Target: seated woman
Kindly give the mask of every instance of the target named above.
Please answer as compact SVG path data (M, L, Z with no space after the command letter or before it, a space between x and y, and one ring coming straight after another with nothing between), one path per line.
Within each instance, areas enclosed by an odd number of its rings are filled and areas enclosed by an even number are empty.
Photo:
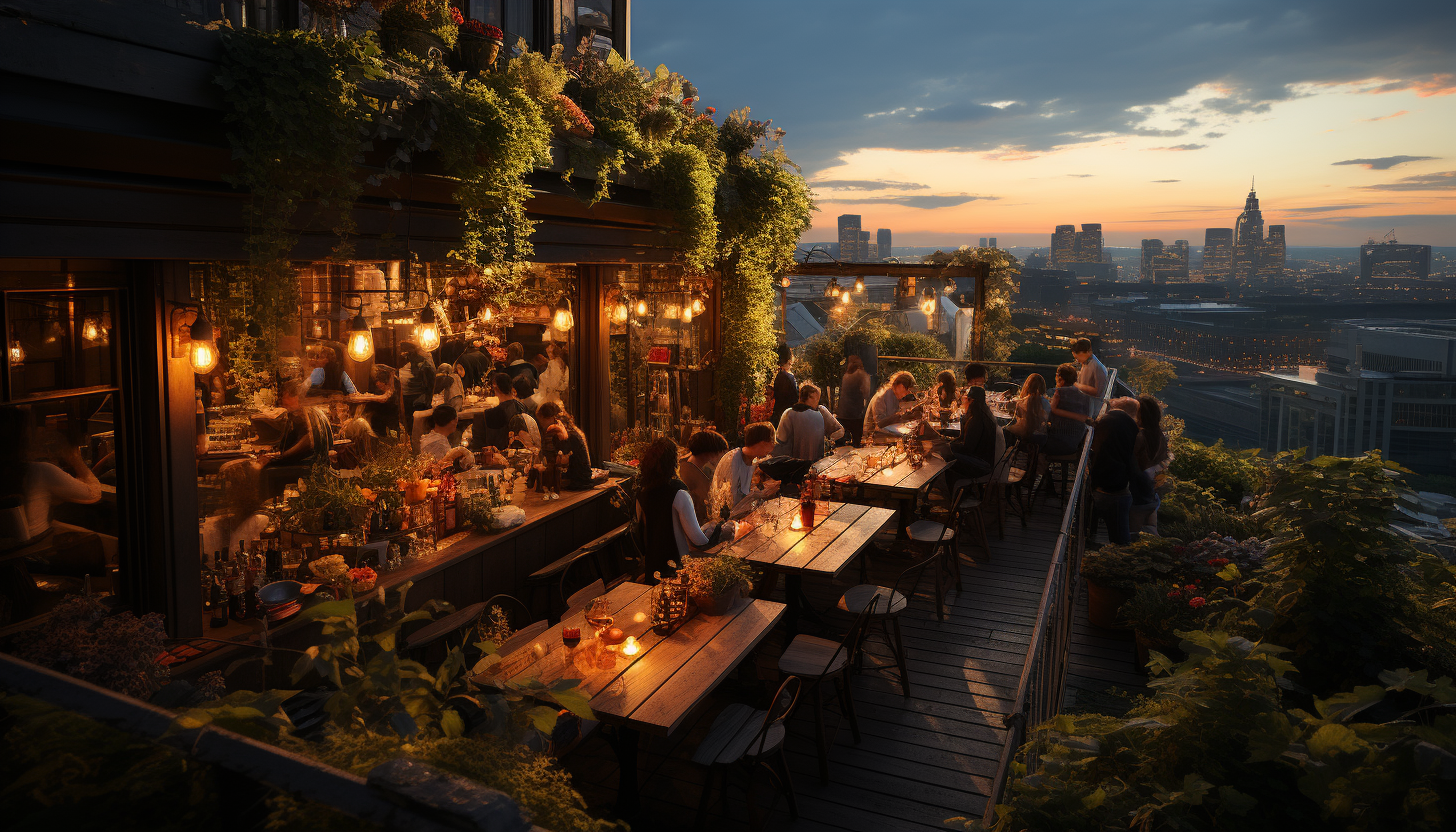
M730 450L727 440L716 431L703 430L691 435L688 444L689 456L682 467L680 476L692 498L695 513L701 523L717 519L706 516L711 488L717 463Z
M1050 456L1062 456L1077 453L1086 434L1086 427L1092 423L1091 415L1092 399L1076 387L1079 369L1074 364L1066 363L1058 367L1056 377L1056 389L1051 400L1051 417L1044 452Z
M74 447L64 441L54 443L57 464L30 458L35 445L26 412L14 406L0 407L0 496L20 499L25 524L24 535L33 540L54 530L58 533L54 544L33 562L33 567L48 574L104 576L106 564L102 548L95 544L96 533L84 528L52 522L52 506L64 503L90 505L101 501L103 493L98 477L83 462ZM63 534L73 537L69 542L61 540Z
M344 369L344 355L342 346L334 342L322 342L309 348L309 358L313 368L308 378L308 396L339 394L353 395L358 392L354 384Z
M537 411L538 421L541 430L542 456L547 466L542 476L557 474L561 463L561 454L565 456L565 489L576 491L590 489L592 476L589 452L585 435L575 424L558 402L550 401L541 404ZM548 476L547 488L553 488L554 477ZM549 493L547 499L559 499L559 493Z
M467 447L452 447L450 436L456 432L458 418L456 410L448 405L440 405L433 410L429 418L430 430L421 438L419 450L420 456L434 458L442 466L449 466L457 470L467 470L474 467L474 457Z
M661 436L643 452L640 460L641 482L637 494L635 514L639 531L639 545L644 557L644 580L655 585L659 576L672 577L676 571L674 565L681 566L691 549L703 550L716 544L719 538L731 539L736 529L734 522L699 524L686 486L678 477L678 446L670 439ZM553 403L542 404L543 409Z
M786 409L780 417L776 434L775 452L800 460L817 461L825 456L824 443L826 438L833 440L843 436L845 429L827 408L819 404L821 392L816 385L807 381L800 385L798 393L798 403Z
M1046 442L1051 404L1045 395L1045 380L1040 374L1032 373L1024 382L1018 395L1015 406L1015 421L1004 429L1009 437L1025 441Z
M997 439L1000 434L999 427L985 400L985 388L972 386L968 389L966 395L966 411L962 417L962 428L960 436L950 443L949 449L953 458L952 467L958 475L976 480L990 474L997 460Z
M939 373L933 390L941 409L951 409L956 405L959 394L954 373L947 370Z

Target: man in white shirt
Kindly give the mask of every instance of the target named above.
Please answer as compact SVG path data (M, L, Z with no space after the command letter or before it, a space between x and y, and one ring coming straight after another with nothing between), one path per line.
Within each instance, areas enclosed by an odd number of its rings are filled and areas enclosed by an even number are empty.
M457 411L448 405L441 405L434 408L428 421L432 428L421 437L419 445L420 455L424 457L432 457L447 465L454 465L459 462L458 468L466 469L474 467L474 459L468 448L451 446L449 437L454 433L458 420Z
M904 400L915 393L915 379L909 372L902 371L894 374L888 384L875 393L866 410L863 435L868 441L878 429L914 418L918 415L914 409L900 410Z
M1108 379L1108 371L1101 361L1093 354L1092 345L1089 339L1083 338L1073 342L1071 349L1074 358L1080 366L1078 380L1075 386L1088 395L1100 398L1105 390Z
M776 494L779 486L777 482L767 483L757 491L753 490L752 483L755 460L770 455L773 450L775 433L772 425L766 421L748 425L744 432L744 446L720 459L715 468L711 492L715 494L724 482L729 483L730 491L729 507L736 506L749 495L767 497Z

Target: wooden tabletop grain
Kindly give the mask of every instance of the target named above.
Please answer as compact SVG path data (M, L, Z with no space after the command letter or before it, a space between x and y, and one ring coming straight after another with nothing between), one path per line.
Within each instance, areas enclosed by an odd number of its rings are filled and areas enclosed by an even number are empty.
M763 524L721 549L745 558L757 566L788 572L796 571L835 577L868 545L876 533L892 521L897 513L892 509L820 500L816 506L814 527L810 529L783 528L776 532L769 524ZM797 511L799 501L787 498L779 498L766 502L761 513L765 515Z

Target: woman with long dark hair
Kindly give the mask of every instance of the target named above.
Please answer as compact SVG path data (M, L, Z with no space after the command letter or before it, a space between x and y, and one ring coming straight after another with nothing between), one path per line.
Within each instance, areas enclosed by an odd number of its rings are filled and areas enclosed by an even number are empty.
M940 408L945 409L953 408L959 395L955 376L952 371L946 370L938 374L936 384L933 389L938 401Z
M1015 421L1006 428L1006 432L1022 440L1031 440L1039 435L1043 443L1047 434L1049 417L1051 406L1046 396L1046 382L1041 374L1033 373L1026 378L1018 394L1015 405Z
M951 466L963 476L975 479L989 474L995 465L997 438L1000 434L999 427L985 400L985 388L972 386L966 392L966 411L962 417L962 428L960 436L949 445L954 459Z
M1167 438L1161 427L1161 405L1153 396L1143 395L1138 398L1137 419L1139 431L1134 447L1134 455L1138 466L1152 477L1163 470L1171 460Z
M646 581L655 584L659 576L670 577L676 573L673 564L680 567L692 548L705 549L713 545L724 532L731 534L734 528L731 522L699 524L693 506L692 497L679 477L678 446L670 438L660 437L648 446L640 458L641 479L636 502L639 544L644 556L644 576ZM553 404L549 402L542 405L543 409Z
M558 453L567 454L566 469L566 489L576 491L591 488L591 465L586 437L558 402L549 401L541 404L537 411L536 420L541 432L542 456L548 465L554 464Z
M851 355L846 360L845 371L842 378L836 413L838 420L847 430L852 444L857 448L861 445L866 408L873 391L872 381L865 369L861 358L857 355Z

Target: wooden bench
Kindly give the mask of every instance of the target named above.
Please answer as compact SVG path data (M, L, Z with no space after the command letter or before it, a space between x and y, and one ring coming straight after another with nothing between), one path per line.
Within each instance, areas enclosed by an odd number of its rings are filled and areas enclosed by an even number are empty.
M545 590L546 598L544 615L548 618L553 618L567 608L565 597L559 597L559 605L553 608L554 603L561 594L560 585L561 577L571 565L583 557L591 557L598 577L606 585L612 584L615 577L604 559L611 546L629 532L630 524L624 523L551 563L542 567L527 577L525 583L530 595L529 603L535 615L541 590Z

